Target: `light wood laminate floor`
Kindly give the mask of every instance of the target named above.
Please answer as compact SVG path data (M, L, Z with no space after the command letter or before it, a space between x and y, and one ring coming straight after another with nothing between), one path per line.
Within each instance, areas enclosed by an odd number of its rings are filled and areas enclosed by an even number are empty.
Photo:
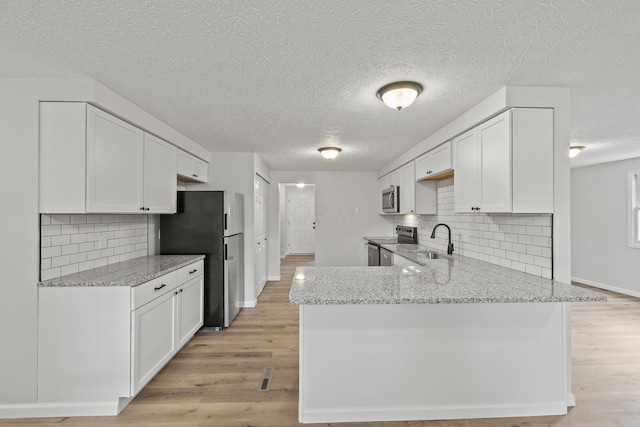
M288 292L296 265L313 265L313 256L289 256L282 262L281 281L268 283L260 297L256 308L242 310L231 327L221 332L199 332L117 417L89 417L0 420L0 425L57 426L262 426L277 427L297 425L298 371L298 307L288 303ZM573 389L577 403L566 416L440 421L332 424L336 426L508 427L577 426L583 427L640 426L640 300L605 291L609 299L607 303L574 303L572 307ZM270 392L257 392L264 367L274 367Z

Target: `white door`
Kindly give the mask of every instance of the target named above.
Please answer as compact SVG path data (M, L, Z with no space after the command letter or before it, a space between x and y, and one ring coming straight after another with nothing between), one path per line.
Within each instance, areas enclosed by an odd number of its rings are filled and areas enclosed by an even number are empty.
M266 283L266 271L267 253L266 249L267 237L267 210L268 202L267 197L269 184L263 178L256 174L254 182L254 221L255 243L254 245L255 255L254 259L255 263L255 268L254 272L255 278L255 298L259 295Z
M315 253L315 194L290 194L288 200L288 226L289 230L288 234L289 238L288 253L293 254L308 254Z

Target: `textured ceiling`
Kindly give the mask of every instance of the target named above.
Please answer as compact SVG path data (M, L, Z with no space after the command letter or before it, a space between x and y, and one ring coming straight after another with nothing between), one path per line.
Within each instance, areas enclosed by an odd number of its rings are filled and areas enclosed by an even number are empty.
M640 2L616 0L573 1L407 0L365 0L147 1L114 0L88 1L2 0L0 6L0 77L32 77L93 78L146 110L211 151L257 152L273 170L377 170L504 85L566 86L572 90L571 141L588 146L571 164L575 166L640 156ZM420 82L426 88L415 104L400 113L387 108L375 96L376 90L389 82L408 79ZM344 148L340 158L331 162L321 159L316 149L330 143Z

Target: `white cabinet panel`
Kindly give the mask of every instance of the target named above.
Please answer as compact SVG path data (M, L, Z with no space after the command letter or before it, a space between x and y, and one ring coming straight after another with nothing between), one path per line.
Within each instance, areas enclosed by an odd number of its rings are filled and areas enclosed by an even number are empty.
M454 146L456 163L455 166L454 191L454 204L456 212L472 212L480 205L479 194L480 189L479 184L480 175L479 170L479 150L477 138L477 130L474 129L454 139Z
M177 289L176 293L177 317L177 350L183 347L192 337L203 324L203 299L204 277L200 277L193 279Z
M137 128L115 117L92 106L87 104L87 212L104 213L137 213L143 205L143 154L144 132Z
M502 114L478 127L478 135L480 162L479 166L480 174L480 212L512 212L511 149L511 114Z
M415 160L416 170L416 180L435 178L439 175L452 169L452 146L451 141L448 141L443 144L429 151Z
M175 325L176 313L176 305L174 301L174 293L169 292L138 309L131 312L132 332L132 363L131 384L133 395L137 394L172 357L176 351L176 329Z
M144 209L152 213L176 213L176 208L177 187L176 178L176 148L164 141L149 134L145 133L144 138Z
M177 173L179 179L183 181L192 182L201 182L206 183L208 179L208 164L201 160L182 150L178 150Z

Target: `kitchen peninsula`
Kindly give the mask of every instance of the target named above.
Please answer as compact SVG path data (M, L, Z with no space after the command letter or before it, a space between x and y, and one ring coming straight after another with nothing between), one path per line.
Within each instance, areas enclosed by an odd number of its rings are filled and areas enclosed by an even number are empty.
M605 301L604 295L581 288L460 256L439 254L438 259L424 260L399 245L387 247L423 265L416 267L298 267L290 293L290 302L300 305L300 376L299 421L304 423L475 418L564 414L573 403L570 387L570 325L565 321L570 302Z

